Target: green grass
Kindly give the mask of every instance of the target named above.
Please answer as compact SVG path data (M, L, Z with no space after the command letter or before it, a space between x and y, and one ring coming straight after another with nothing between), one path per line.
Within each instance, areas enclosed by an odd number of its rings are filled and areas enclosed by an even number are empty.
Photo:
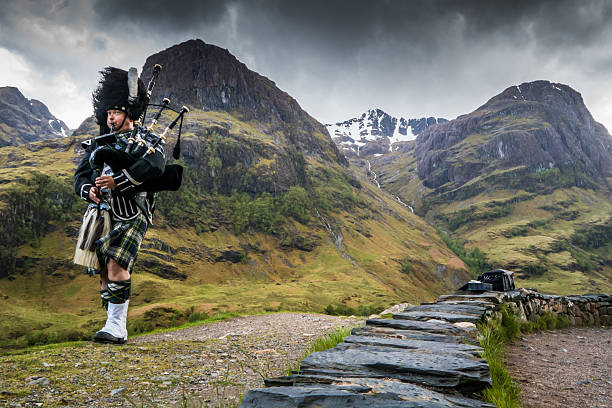
M529 333L545 330L563 329L570 326L570 321L566 316L559 314L555 315L548 311L538 317L537 322L521 321L504 305L501 311L501 321L490 319L485 323L478 326L479 332L478 339L482 348L484 349L483 356L489 364L492 382L492 387L485 389L482 394L484 400L495 404L499 408L520 408L520 390L504 366L504 348L507 343L520 337L522 332Z
M571 324L569 320L566 316L559 314L555 315L550 312L545 312L543 315L539 316L536 322L525 321L520 323L520 332L530 333L545 330L551 330L568 328Z
M308 348L305 353L305 357L315 352L325 351L334 347L340 343L343 342L346 337L350 335L351 331L351 328L343 328L345 327L332 330L322 337L314 341Z
M520 336L520 325L516 317L509 312L507 308L503 308L501 322L491 319L485 324L479 325L479 334L478 339L482 348L484 349L483 356L489 364L492 382L492 387L485 389L482 394L485 401L493 403L499 408L520 408L520 389L512 379L509 373L504 367L504 347L506 343Z
M299 373L301 362L312 353L325 351L334 347L345 340L345 338L351 334L351 327L340 327L328 331L324 336L319 338L312 342L304 352L298 362L294 365L288 366L287 375L293 375L291 374Z

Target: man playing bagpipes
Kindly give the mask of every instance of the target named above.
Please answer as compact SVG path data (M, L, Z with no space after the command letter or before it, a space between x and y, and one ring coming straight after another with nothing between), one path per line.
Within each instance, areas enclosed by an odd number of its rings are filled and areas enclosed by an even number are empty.
M177 190L181 183L182 167L175 165L165 165L166 159L164 149L167 134L188 109L184 108L161 136L151 133L152 125L148 128L140 126L138 120L144 118L156 77L161 67L157 65L147 90L133 67L130 72L112 67L106 67L101 73L99 85L92 95L95 119L100 128L100 136L81 143L86 152L75 172L74 187L76 194L90 203L84 216L75 253L74 262L87 267L89 276L100 275L100 293L103 305L107 311L106 325L94 335L93 341L105 343L124 344L127 340L126 320L131 290L131 274L141 242L151 222L155 204L155 192L165 190ZM154 125L170 101L166 99L153 121ZM174 155L178 159L179 138Z

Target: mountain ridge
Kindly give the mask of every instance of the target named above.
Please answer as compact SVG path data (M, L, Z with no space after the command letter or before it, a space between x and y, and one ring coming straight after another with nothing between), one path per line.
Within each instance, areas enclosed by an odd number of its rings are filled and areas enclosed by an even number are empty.
M69 128L64 122L52 115L46 105L40 101L35 99L27 99L17 87L6 86L8 87L0 87L0 146L12 145L16 145L60 137L66 137L71 133Z
M341 148L345 155L356 156L372 154L381 154L391 150L394 144L413 140L428 127L440 123L448 122L445 118L425 117L418 119L406 119L402 117L396 118L378 108L372 108L358 116L341 122L331 123L325 125L336 144Z
M606 129L592 118L579 93L567 86L546 81L537 81L508 88L471 113L424 132L417 139L416 157L418 161L419 176L427 187L437 188L448 183L452 186L458 187L491 168L502 169L524 165L529 171L540 171L562 166L573 167L583 170L591 177L602 179L612 177L612 143ZM485 144L473 145L478 151L460 158L451 150L471 137L478 140L486 140Z

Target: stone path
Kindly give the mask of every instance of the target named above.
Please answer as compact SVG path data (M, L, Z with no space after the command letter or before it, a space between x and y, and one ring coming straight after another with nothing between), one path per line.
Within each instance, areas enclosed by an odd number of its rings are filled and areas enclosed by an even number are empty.
M475 345L476 323L492 313L501 300L500 295L488 294L472 296L441 296L436 303L410 307L393 314L391 319L367 319L365 327L354 329L344 342L329 350L312 354L303 360L299 371L288 376L265 379L266 388L253 389L243 397L241 408L338 407L429 407L433 408L452 407L494 407L475 398L476 394L491 384L488 364L480 356L481 348Z

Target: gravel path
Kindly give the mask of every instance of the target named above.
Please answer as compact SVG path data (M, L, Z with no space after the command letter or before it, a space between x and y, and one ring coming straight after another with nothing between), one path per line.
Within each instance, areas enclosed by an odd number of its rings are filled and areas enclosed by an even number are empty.
M612 327L591 328L573 328L557 331L547 331L537 334L527 335L506 348L507 368L520 387L522 394L521 401L523 407L538 408L565 407L612 408Z
M17 407L166 407L170 406L219 407L237 406L240 397L252 388L263 387L263 377L285 375L288 368L293 367L312 341L337 327L352 327L362 325L363 319L300 313L278 313L256 316L245 316L161 334L155 334L132 338L123 346L103 345L91 343L58 347L31 353L0 356L0 366L7 369L0 378L0 406Z

